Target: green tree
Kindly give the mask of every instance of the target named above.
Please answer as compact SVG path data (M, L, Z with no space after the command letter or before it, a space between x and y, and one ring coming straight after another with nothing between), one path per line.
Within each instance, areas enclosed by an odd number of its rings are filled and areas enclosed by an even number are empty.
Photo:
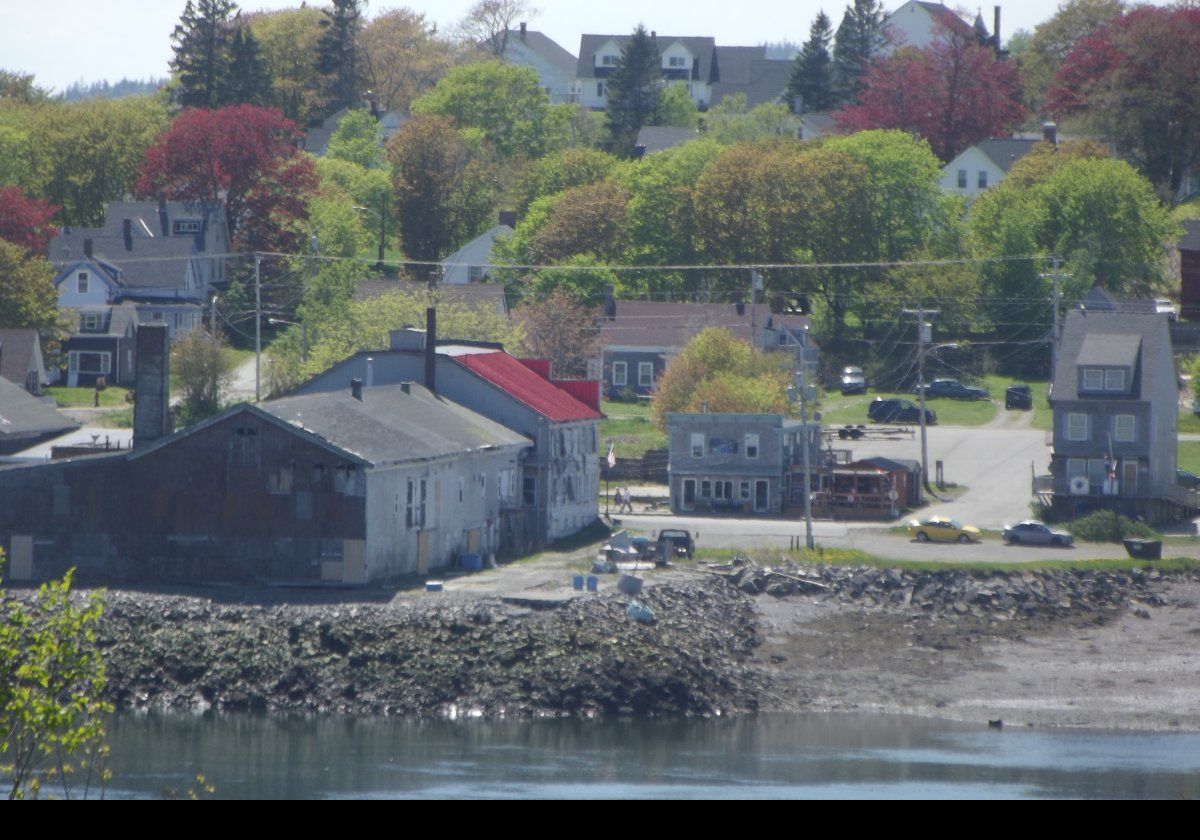
M660 113L657 124L666 126L687 127L696 127L699 112L685 84L670 84L665 87L663 93Z
M18 102L26 105L43 103L49 101L52 97L49 91L36 85L33 74L26 74L0 69L0 101Z
M762 103L750 109L744 94L738 93L725 96L705 114L706 136L723 144L731 144L784 137L795 137L799 126L799 118L791 112L787 105L771 103Z
M409 257L421 261L436 261L483 230L493 211L495 191L495 174L492 164L472 148L447 117L418 113L388 140L386 155L391 167L400 238Z
M32 599L15 598L0 588L0 778L10 799L37 798L44 793L67 798L86 798L95 790L102 790L110 775L104 765L108 754L103 719L114 707L103 699L106 682L104 660L96 645L96 629L103 610L103 595L97 591L81 601L71 595L73 570L61 580L42 585ZM0 552L0 570L5 557Z
M837 104L855 102L863 84L863 77L872 60L880 53L886 43L884 28L884 14L879 0L853 0L853 4L846 7L845 13L835 35L833 57L837 89Z
M788 99L800 101L800 112L828 112L838 104L835 88L834 67L830 49L832 38L831 21L822 9L818 14L810 29L810 35L797 56L787 90Z
M24 328L31 327L49 331L57 326L57 294L53 284L53 272L49 262L41 256L28 253L17 245L0 238L0 328Z
M652 405L652 416L660 428L665 430L668 413L706 411L721 412L790 413L786 391L790 378L785 357L760 353L725 329L708 328L696 335L677 356L672 357L660 381L658 394Z
M550 149L561 129L552 131L550 97L539 85L537 73L530 68L492 61L456 67L430 91L412 104L413 113L438 115L450 118L459 130L476 129L492 143L500 156L506 158L519 154L537 158Z
M534 162L522 173L516 188L518 210L522 213L537 199L558 193L570 188L597 182L606 178L616 170L620 162L614 156L598 150L582 148L568 148L550 154Z
M640 23L622 49L622 54L612 73L604 82L607 96L607 118L612 150L618 155L630 156L635 146L638 133L643 126L657 124L660 118L663 92L662 87L661 58L654 40Z
M381 137L381 130L376 120L368 110L361 108L354 108L343 117L328 143L327 156L332 158L349 161L365 168L374 168L382 166Z
M181 106L213 108L226 104L226 93L230 84L230 49L232 37L230 19L236 7L232 0L188 0L180 19L171 36L173 57L169 65L178 78L177 100Z
M627 246L627 216L628 194L622 186L612 181L601 181L568 190L558 196L551 214L530 239L528 253L530 262L539 264L556 262L578 254L589 253L602 262L618 261Z
M317 55L316 68L325 78L325 105L327 113L332 113L342 107L352 107L358 103L362 92L362 74L357 39L362 26L360 0L332 0L332 8L322 9L324 31L317 44Z
M182 396L180 408L181 425L191 425L219 412L222 407L222 395L231 383L235 366L233 360L219 339L204 330L194 329L181 339L175 342L171 352L171 371L178 380Z
M259 12L242 15L242 21L248 26L259 44L266 71L272 82L270 105L275 105L289 118L303 126L310 124L320 111L322 79L316 64L317 46L323 31L320 23L323 18L321 11L312 5L272 12Z
M1019 67L1026 104L1034 111L1040 110L1047 90L1065 59L1078 43L1119 16L1125 7L1121 0L1063 0L1052 17L1036 26L1024 49L1016 52L1010 42L1009 48Z
M271 101L271 79L264 62L261 49L249 26L237 25L230 40L230 69L228 81L223 97L223 104L235 104L244 103L258 105L268 105Z

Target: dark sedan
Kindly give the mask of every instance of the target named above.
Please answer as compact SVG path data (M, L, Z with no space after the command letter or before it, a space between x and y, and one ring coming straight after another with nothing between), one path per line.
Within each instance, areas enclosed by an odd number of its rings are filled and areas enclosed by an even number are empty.
M990 399L990 394L986 389L970 386L966 386L954 379L936 379L924 386L926 398L947 398L973 400L983 400ZM914 393L920 394L921 386L914 386Z
M920 407L905 399L876 397L868 406L868 417L873 421L883 423L909 423L916 424L920 423ZM937 417L934 411L926 409L926 424L931 425L937 424Z
M1005 409L1033 409L1033 394L1030 386L1022 384L1013 384L1007 387L1005 394Z

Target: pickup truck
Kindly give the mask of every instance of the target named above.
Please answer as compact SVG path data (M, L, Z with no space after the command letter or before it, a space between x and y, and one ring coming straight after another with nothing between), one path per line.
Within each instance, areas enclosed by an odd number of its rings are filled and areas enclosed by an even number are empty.
M676 556L682 556L690 559L694 556L695 544L693 539L688 531L680 529L664 529L658 533L657 540L660 550L660 556L665 560L669 560L671 552Z

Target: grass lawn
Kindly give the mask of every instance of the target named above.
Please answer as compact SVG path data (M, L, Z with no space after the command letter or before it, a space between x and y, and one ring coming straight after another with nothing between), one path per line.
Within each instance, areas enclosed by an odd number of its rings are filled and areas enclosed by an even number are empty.
M1196 474L1200 474L1200 442L1186 441L1178 443L1177 454L1177 468Z
M823 423L828 426L839 426L847 424L867 424L871 422L867 417L867 408L871 401L877 397L905 399L919 405L918 397L912 394L870 393L863 395L844 396L835 390L826 393L820 408ZM927 399L927 408L936 412L939 425L980 426L994 419L997 409L992 402L979 400Z
M1196 416L1189 408L1184 408L1180 410L1177 427L1178 433L1200 433L1200 417Z
M601 409L606 416L601 423L601 457L606 455L609 440L614 441L617 458L640 458L647 449L665 449L667 445L667 435L660 431L650 418L649 404L645 403L627 403L602 400Z
M983 378L982 384L1002 406L1006 388L1013 384L1025 384L1031 387L1033 394L1033 416L1031 422L1031 427L1039 430L1048 431L1052 429L1053 415L1047 401L1048 382L1044 380L1036 380L1016 378L1000 375L990 375Z
M58 407L91 407L94 403L94 389L85 387L49 387L44 389L46 394L53 397ZM100 407L114 407L128 405L126 398L129 389L118 386L111 386L100 392Z

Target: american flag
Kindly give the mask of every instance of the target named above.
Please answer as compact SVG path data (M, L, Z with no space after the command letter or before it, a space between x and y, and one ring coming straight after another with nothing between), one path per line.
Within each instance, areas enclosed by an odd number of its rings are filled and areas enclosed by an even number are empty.
M606 458L606 462L609 469L611 469L615 467L617 463L617 459L615 455L615 443L610 443L610 448Z

